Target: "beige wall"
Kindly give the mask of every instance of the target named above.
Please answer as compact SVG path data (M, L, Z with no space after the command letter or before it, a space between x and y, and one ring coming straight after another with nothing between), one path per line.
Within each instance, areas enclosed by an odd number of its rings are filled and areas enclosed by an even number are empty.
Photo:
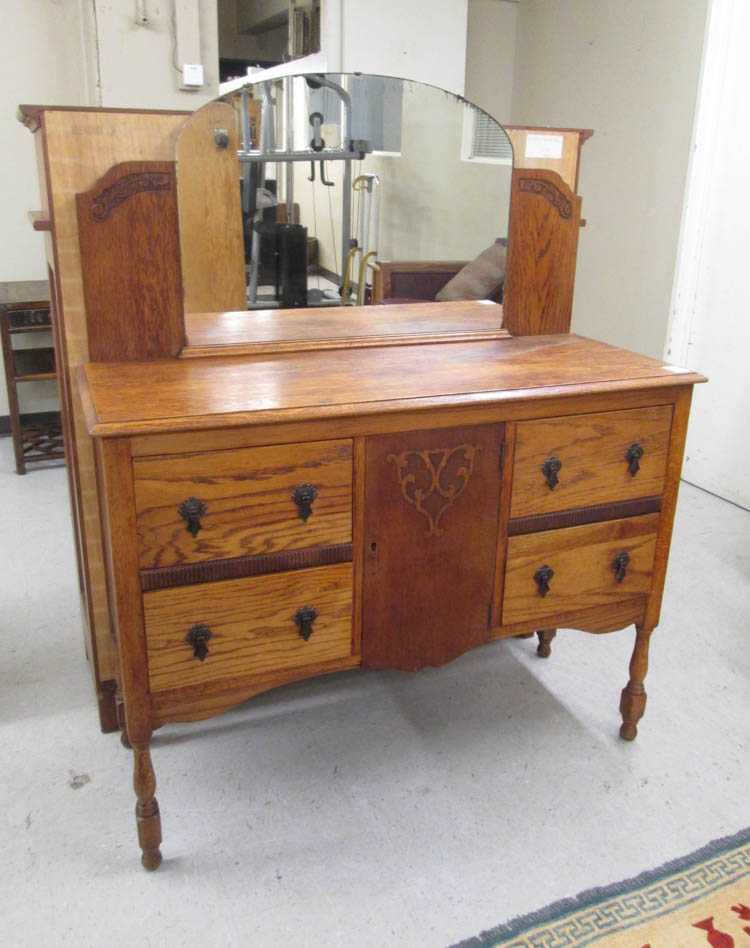
M707 0L548 0L525 0L519 7L512 121L520 123L592 127L597 134L584 146L580 184L587 227L581 232L573 327L578 332L660 357L664 348L706 15Z
M399 156L370 156L353 167L353 178L360 172L372 172L381 176L380 260L463 260L475 257L498 237L507 235L511 167L460 160L465 107L457 99L431 87L413 83L406 86L403 99L402 151ZM327 165L327 175L337 182L335 189L308 182L309 164L296 165L294 200L300 204L301 220L312 236L315 232L312 193L315 186L315 205L321 266L338 273L341 248L341 177L343 168L341 162ZM354 229L357 199L354 195L352 225ZM333 252L332 220L334 228L337 254Z
M468 16L465 93L468 100L478 105L499 121L509 123L511 114L514 78L518 4L512 0L468 0Z

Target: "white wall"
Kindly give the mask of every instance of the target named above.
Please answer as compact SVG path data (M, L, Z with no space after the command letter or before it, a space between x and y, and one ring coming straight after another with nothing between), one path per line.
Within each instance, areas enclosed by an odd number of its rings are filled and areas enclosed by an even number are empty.
M148 0L146 7L149 19L146 25L137 24L134 17L135 7L133 0L95 0L97 43L88 42L88 52L95 57L98 64L100 88L100 104L113 107L195 109L218 95L218 32L216 0L195 0L199 5L199 43L200 61L204 67L205 86L199 90L179 90L180 64L176 62L174 9L174 0Z
M81 102L85 94L79 19L77 3L62 4L48 0L3 0L4 29L0 32L0 60L3 64L0 92L0 151L3 167L0 177L0 235L2 246L0 257L0 282L46 280L47 276L42 237L31 229L27 213L39 207L38 177L31 134L17 121L16 113L19 103L69 104Z
M526 0L519 5L513 111L513 122L594 128L596 134L583 148L580 184L587 227L581 232L573 324L577 332L661 357L665 338L707 7L706 0Z
M61 4L47 0L3 0L4 27L0 34L0 60L4 64L0 86L0 152L3 164L0 180L0 248L0 284L46 281L47 274L42 235L32 230L27 211L39 208L38 176L31 134L15 117L19 103L39 103L64 104L80 102L85 94L85 78L80 67L82 58L79 15L76 3ZM21 411L43 411L53 409L57 403L54 383L24 383L21 393ZM0 415L7 415L8 407L3 367L0 363ZM14 287L3 285L1 295L11 301L24 293L13 294ZM24 345L31 343L31 337L24 337ZM37 296L41 288L31 295Z
M194 109L218 94L217 17L216 0L200 0L200 50L205 69L206 87L198 92L183 92L178 89L179 75L174 63L173 0L148 0L149 25L143 27L134 23L135 2L126 0L2 0L3 29L0 35L0 60L3 64L3 80L0 86L0 152L4 169L0 179L0 247L0 296L17 300L22 282L46 280L47 274L42 235L31 230L27 211L39 208L38 176L31 133L15 119L19 103ZM44 411L54 404L53 384L24 386L24 411ZM6 392L0 366L0 415L8 414Z
M469 100L482 108L502 123L509 123L511 116L516 52L518 3L513 0L468 0L468 10L465 95Z
M467 0L377 0L326 0L323 23L328 35L323 44L329 59L329 71L360 72L402 77L433 84L459 94L464 93L467 25ZM336 12L341 10L341 67L336 64L336 56L329 39L337 32L331 25Z
M750 244L747 190L750 143L750 62L747 55L747 38L750 34L750 7L745 0L713 0L683 225L683 231L674 298L674 315L666 357L707 374L710 383L696 387L686 449L684 479L750 509L750 442L747 431L750 408L750 374L747 367L747 354L750 350L750 284L747 278L747 249Z

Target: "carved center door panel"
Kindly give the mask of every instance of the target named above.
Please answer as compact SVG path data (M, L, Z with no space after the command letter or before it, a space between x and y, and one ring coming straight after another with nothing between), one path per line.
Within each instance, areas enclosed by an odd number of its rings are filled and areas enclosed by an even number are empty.
M424 666L443 664L487 640L497 548L501 477L501 450L505 425L499 424L393 434L369 439L366 446L365 563L363 610L363 666L414 671Z

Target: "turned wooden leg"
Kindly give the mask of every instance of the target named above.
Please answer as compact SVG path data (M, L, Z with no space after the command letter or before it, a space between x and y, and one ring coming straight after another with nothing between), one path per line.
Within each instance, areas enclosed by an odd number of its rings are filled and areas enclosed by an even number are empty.
M156 782L149 749L149 741L133 743L134 761L134 787L137 799L136 808L136 818L139 842L142 852L142 865L149 870L156 870L161 862L160 844L162 839L159 808L155 795Z
M549 657L551 653L551 643L556 635L556 629L549 629L547 630L541 630L537 631L537 634L539 642L537 649L537 655L543 658Z
M629 681L621 693L620 710L623 721L620 730L621 739L632 741L637 736L637 723L644 714L647 698L643 682L646 676L648 668L648 661L649 643L652 630L648 630L637 627L635 644L630 663L630 674Z

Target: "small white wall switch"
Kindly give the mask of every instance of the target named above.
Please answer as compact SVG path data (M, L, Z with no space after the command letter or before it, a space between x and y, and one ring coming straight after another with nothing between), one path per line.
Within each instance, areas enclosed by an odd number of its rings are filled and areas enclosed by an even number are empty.
M196 89L204 86L204 70L202 64L186 64L182 64L182 82L181 87L185 89Z

